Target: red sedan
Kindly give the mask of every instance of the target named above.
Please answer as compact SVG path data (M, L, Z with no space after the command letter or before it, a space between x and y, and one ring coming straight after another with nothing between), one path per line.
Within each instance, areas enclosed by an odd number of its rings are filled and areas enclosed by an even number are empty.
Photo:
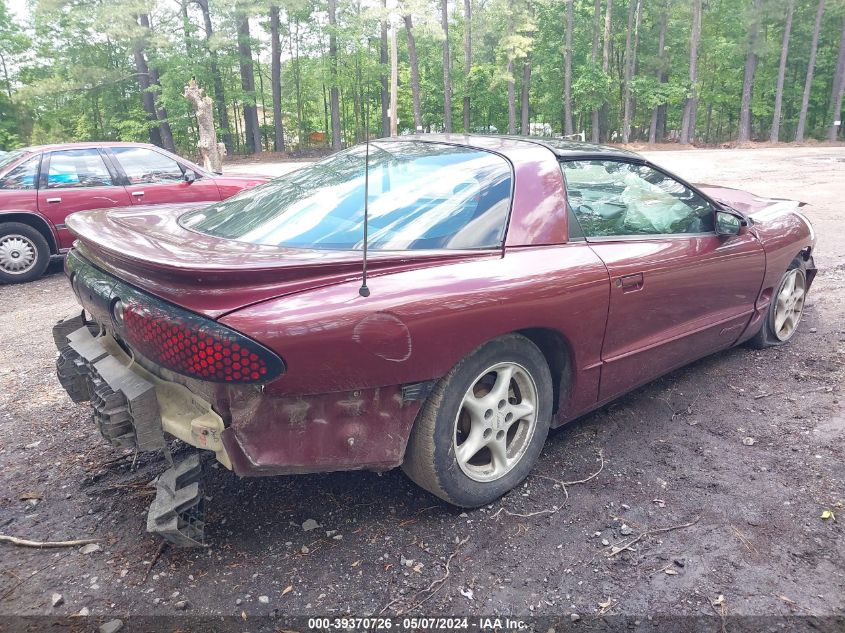
M152 145L129 143L76 143L26 148L0 156L0 282L12 283L29 281L42 275L52 255L60 255L70 248L73 238L66 226L67 215L78 211L105 208L169 203L220 201L244 189L268 181L262 177L226 177L209 173L192 163Z
M59 378L75 401L91 401L100 433L116 446L166 451L168 435L215 454L220 462L241 476L402 467L417 484L455 505L472 507L488 503L523 481L537 459L549 431L681 365L747 341L759 346L779 345L794 336L814 273L814 231L795 203L717 187L691 185L633 153L598 146L532 139L434 136L384 140L357 147L212 206L143 208L76 214L68 224L80 240L67 259L67 274L85 312L56 326ZM195 456L163 473L147 526L177 543L190 544L202 539L200 461ZM364 246L369 274L363 286Z

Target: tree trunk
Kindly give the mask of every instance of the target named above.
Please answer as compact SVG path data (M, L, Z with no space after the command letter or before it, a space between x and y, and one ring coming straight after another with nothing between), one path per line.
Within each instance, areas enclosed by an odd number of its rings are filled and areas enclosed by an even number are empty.
M157 110L157 114L159 122L159 126L163 147L167 150L174 153L176 152L175 144L173 138L171 128L167 119L167 113L164 107L158 105ZM150 68L151 85L158 86L157 92L161 92L160 78L158 72L155 68Z
M11 83L9 74L7 66L5 59L0 52L0 66L2 66L6 89L7 95L10 100L12 99Z
M162 107L156 107L155 102L155 94L148 92L152 101L155 118L158 122L159 134L161 141L161 146L168 151L175 152L175 146L172 135L171 129L167 120L167 115L166 110ZM148 68L148 89L153 86L157 87L156 93L160 91L160 84L158 72L153 68ZM140 14L139 19L140 25L145 28L147 33L151 31L149 16L145 14ZM140 41L141 51L141 57L144 58L144 50L146 47L146 40L145 38ZM146 59L143 64L146 66Z
M507 80L508 100L508 134L516 134L516 116L515 93L515 80L513 75L514 67L514 60L509 57L507 66L508 82Z
M524 135L530 135L530 113L529 104L530 88L531 66L530 59L526 58L523 62L522 82L521 91L521 133Z
M565 30L564 43L564 92L563 96L564 106L564 115L563 134L569 136L573 134L572 111L571 85L572 81L572 39L573 17L573 8L574 0L566 0L564 32Z
M828 132L828 140L832 141L836 141L841 125L841 118L843 98L843 93L845 93L845 15L843 17L842 29L839 46L839 52L835 71L831 96L830 119L830 126Z
M138 82L141 92L143 108L150 122L149 133L151 143L160 147L163 147L161 135L158 125L158 118L155 103L155 98L152 92L150 92L150 77L149 70L146 59L144 55L144 42L140 39L136 39L133 43L133 54L138 78Z
M816 59L816 55L824 8L825 0L819 0L816 15L813 34L811 44L810 53L800 113L796 131L795 142L803 142L808 107Z
M595 0L594 5L593 28L593 36L591 54L591 61L593 66L597 67L598 56L599 38L601 19L601 0ZM599 122L599 109L594 109L591 114L591 138L593 143L598 143L600 139ZM606 46L609 44L606 41Z
M656 76L660 84L665 83L667 78L666 71L665 46L665 42L668 23L668 3L661 14L658 43L658 68L656 72ZM658 135L661 104L653 108L649 133L649 143L653 144L657 142ZM662 133L659 140L663 140Z
M226 100L222 77L218 67L218 60L217 53L209 46L209 41L213 34L213 28L210 15L208 0L195 0L202 12L206 36L206 46L210 60L209 67L213 78L214 102L218 117L218 121L223 141L228 153L234 153L234 148L229 120Z
M239 153L241 149L241 133L239 123L239 111L237 106L237 102L233 101L232 106L233 119L234 131L234 137L236 144L236 149Z
M628 30L626 36L625 65L624 76L623 120L622 141L625 145L630 141L632 106L631 85L635 68L635 60L637 52L637 35L639 24L642 0L636 0L636 4L631 0L629 5L628 24Z
M472 50L471 46L472 36L472 26L471 21L472 17L471 4L471 0L464 0L464 86L463 109L463 127L466 134L470 133L470 129L471 123L470 119L471 111L470 86L470 77L472 62Z
M279 29L280 25L280 11L278 6L270 6L271 26L271 76L274 126L274 150L280 152L285 151L285 146L282 113L281 59L281 49Z
M680 139L681 144L689 144L695 139L695 126L698 102L698 92L697 88L698 74L698 51L701 33L701 16L702 4L701 0L693 0L693 8L692 29L690 43L690 59L689 63L690 95L686 101L682 121ZM757 27L759 30L759 8L755 4L755 15L753 19L757 21ZM755 66L756 64L756 53L755 55Z
M758 60L757 49L760 32L761 6L762 0L754 0L752 17L749 29L749 39L742 93L738 138L738 142L748 142L751 137L751 110L750 110L754 77Z
M604 18L603 46L602 51L602 69L605 74L609 75L610 71L610 58L612 54L612 28L613 0L607 0L607 7ZM597 127L599 132L599 140L606 141L610 134L609 125L609 103L606 99L600 109Z
M508 134L516 134L516 116L515 93L514 62L514 50L510 46L507 52L508 59L507 68L508 125ZM508 21L508 28L507 32L509 37L514 36L514 25L513 16L509 14Z
M363 102L365 98L360 94L359 90L352 88L352 98L353 116L355 124L354 129L354 138L356 143L363 139L366 132L363 127ZM355 67L355 87L362 88L364 84L361 70L360 57L356 52Z
M422 124L420 100L420 89L419 66L413 29L412 15L404 15L404 20L407 38L411 77L412 105L414 121L414 130L418 132L422 131Z
M332 150L337 151L341 149L341 133L339 103L338 72L338 52L336 26L337 26L337 0L328 0L329 38L329 52L330 74L331 83L330 88L331 141Z
M390 136L394 137L398 135L397 109L398 93L398 67L397 36L395 27L391 27L390 32Z
M787 12L785 20L776 90L775 102L770 137L770 142L778 142L781 116L783 89L791 29L795 0L788 0Z
M198 127L198 134L199 138L197 146L203 159L203 166L208 170L215 173L222 173L222 164L225 153L225 147L222 142L218 144L214 124L212 100L203 94L203 91L193 79L184 88L184 96L195 108Z
M381 134L384 138L390 135L389 98L388 74L385 70L388 66L389 62L388 47L388 29L387 18L381 20L380 25L380 63L382 71L380 77L381 91L380 95L381 109ZM382 10L386 16L387 11L387 0L382 0Z
M323 143L326 147L330 147L330 141L328 131L330 128L330 120L328 99L328 95L326 89L325 81L321 81L321 87L323 99L323 126L327 133L325 134ZM304 121L304 108L303 110L302 120ZM304 135L304 122L303 125L303 137ZM310 147L310 138L308 144Z
M605 73L609 72L610 63L611 47L612 21L612 0L607 0L607 8L605 13L604 24L602 58L602 68ZM600 3L596 3L596 8L600 10Z
M444 96L444 129L446 133L452 133L452 106L451 95L452 89L451 85L450 72L449 28L448 19L448 0L441 0L441 25L444 33L443 54L443 74Z
M290 53L293 63L293 74L296 102L297 136L297 144L299 149L302 149L304 140L303 117L303 105L301 89L300 63L299 56L299 21L295 20L295 29L291 29L290 14L288 23L289 29L289 45ZM328 120L324 129L328 130ZM294 40L297 45L294 50Z
M263 151L260 128L257 113L253 61L248 16L242 13L238 15L237 23L239 63L241 85L244 92L244 101L242 107L244 120L245 144L248 153L259 153Z
M191 23L188 12L188 6L189 0L180 0L180 13L182 21L183 37L185 45L185 51L188 58L194 58L194 52L191 40Z

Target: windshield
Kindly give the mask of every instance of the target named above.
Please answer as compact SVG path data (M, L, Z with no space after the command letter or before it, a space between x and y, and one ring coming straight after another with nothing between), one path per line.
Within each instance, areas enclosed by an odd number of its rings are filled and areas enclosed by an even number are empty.
M0 173L2 173L4 169L19 158L27 154L27 152L19 151L6 152L0 151Z
M464 147L415 141L369 143L368 213L369 217L369 248L380 250L447 249L493 248L501 245L510 206L511 170L506 160L492 153ZM362 248L363 232L365 146L357 146L207 208L187 213L180 220L186 228L216 236L254 243L299 248L356 250Z

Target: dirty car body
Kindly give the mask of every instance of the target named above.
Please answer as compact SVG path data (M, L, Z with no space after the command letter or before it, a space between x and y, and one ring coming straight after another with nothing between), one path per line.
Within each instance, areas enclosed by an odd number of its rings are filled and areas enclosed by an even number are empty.
M772 312L785 273L800 262L805 292L815 273L812 255L816 237L797 204L718 187L690 185L633 153L600 146L507 137L424 136L371 142L365 180L364 148L360 146L211 207L179 206L79 213L67 220L77 239L65 267L84 312L55 326L59 377L75 401L91 401L100 432L116 446L159 451L169 435L209 452L239 476L408 467L409 439L433 406L448 406L448 384L474 354L497 340L521 341L542 353L549 394L536 392L539 434L565 423L677 367L759 336ZM169 470L169 491L160 492L147 527L186 545L202 536L196 463ZM369 189L369 297L361 294L364 189ZM512 407L543 381L514 360L527 376L504 387ZM497 458L491 451L489 472L476 457L460 466L473 487L490 482ZM476 505L480 497L448 496L438 475L428 489L461 505ZM504 438L504 459L513 461L517 452Z

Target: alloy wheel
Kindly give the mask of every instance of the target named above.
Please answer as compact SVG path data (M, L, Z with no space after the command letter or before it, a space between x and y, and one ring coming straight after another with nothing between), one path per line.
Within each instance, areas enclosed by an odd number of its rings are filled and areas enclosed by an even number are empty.
M534 379L524 367L514 362L503 362L488 368L475 379L465 394L455 420L454 447L457 463L465 475L478 482L488 482L500 479L519 463L531 442L537 424L538 410L538 392Z
M805 277L798 268L791 270L784 278L775 300L775 306L773 318L773 332L780 341L786 341L794 334L803 312L806 292Z

